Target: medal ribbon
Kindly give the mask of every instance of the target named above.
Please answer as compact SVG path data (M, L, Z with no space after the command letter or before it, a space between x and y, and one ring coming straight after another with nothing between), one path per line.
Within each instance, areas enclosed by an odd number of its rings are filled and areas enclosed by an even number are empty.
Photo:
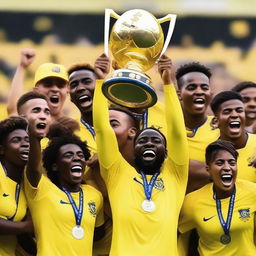
M79 204L78 208L70 192L68 191L63 187L62 188L63 192L66 194L73 209L76 221L76 225L79 226L80 226L82 220L83 212L83 192L81 188L80 187L79 196Z
M229 234L231 223L233 213L235 198L236 192L236 188L234 188L234 190L230 198L228 212L228 214L226 222L224 221L221 209L221 201L217 198L216 193L214 196L216 200L216 204L218 216L222 227L226 235Z
M91 134L93 137L94 138L95 137L95 133L94 128L87 123L81 118L81 121L83 124Z
M21 187L19 183L18 185L17 183L15 193L16 208L14 215L12 217L8 218L8 220L13 221L18 209L18 204L19 200L20 192Z
M143 125L143 129L148 127L148 110L147 108L143 114L143 121L142 119L143 122L142 127Z
M154 185L155 182L159 174L159 172L155 173L151 178L149 183L147 182L146 175L142 172L140 172L141 175L143 180L143 184L144 192L148 201L149 199L150 201Z

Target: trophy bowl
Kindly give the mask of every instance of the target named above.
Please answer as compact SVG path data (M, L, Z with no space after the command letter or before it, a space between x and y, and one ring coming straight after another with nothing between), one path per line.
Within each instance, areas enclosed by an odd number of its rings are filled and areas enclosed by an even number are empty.
M164 45L164 34L161 26L161 22L155 18L152 14L144 10L139 9L135 9L126 12L120 16L119 16L111 10L114 15L113 17L117 19L110 34L109 41L109 47L116 62L120 69L115 70L111 78L107 79L103 84L102 90L105 96L111 101L120 105L132 108L146 108L154 105L157 100L157 96L153 88L151 79L144 72L151 68L159 57L162 52Z

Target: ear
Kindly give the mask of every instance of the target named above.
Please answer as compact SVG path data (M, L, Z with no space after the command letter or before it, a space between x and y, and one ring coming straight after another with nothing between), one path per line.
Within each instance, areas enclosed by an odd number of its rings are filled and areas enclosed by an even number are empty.
M53 171L57 171L57 164L55 163L53 164L52 165L52 169Z
M182 101L181 94L181 93L180 89L177 89L176 92L178 97L180 101Z
M133 139L135 136L137 132L137 129L135 127L131 127L128 131L128 137L129 139Z
M219 121L217 117L218 116L214 116L212 120L211 119L211 124L212 128L216 128L215 129L219 127Z

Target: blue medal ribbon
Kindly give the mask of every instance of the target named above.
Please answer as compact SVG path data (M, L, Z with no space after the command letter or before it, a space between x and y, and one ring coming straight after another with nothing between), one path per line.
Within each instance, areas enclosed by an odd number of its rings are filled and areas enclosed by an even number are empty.
M151 198L152 193L154 185L155 182L159 174L159 172L155 173L151 178L149 183L147 182L146 175L142 172L140 172L141 176L142 176L143 184L144 192L147 199L148 200L152 199Z
M16 208L15 212L13 216L9 218L7 218L8 220L13 221L16 215L18 209L18 205L20 193L21 188L20 184L18 184L16 185L15 196Z
M83 192L81 188L80 187L79 196L79 204L78 208L70 192L68 191L63 187L62 188L63 192L65 192L73 209L76 221L76 225L78 226L82 225L81 224L83 213Z
M143 124L142 122L143 129L148 127L148 110L147 108L143 114L143 121L142 119Z
M82 123L87 129L91 134L93 137L94 139L95 135L95 132L93 127L88 124L88 123L83 120L83 118L81 118L81 121Z
M235 198L236 192L236 188L234 188L234 190L230 198L228 212L228 214L226 222L224 221L221 209L221 202L214 193L214 197L216 201L216 204L218 216L219 219L222 227L225 234L228 235L230 231L231 222L233 213Z

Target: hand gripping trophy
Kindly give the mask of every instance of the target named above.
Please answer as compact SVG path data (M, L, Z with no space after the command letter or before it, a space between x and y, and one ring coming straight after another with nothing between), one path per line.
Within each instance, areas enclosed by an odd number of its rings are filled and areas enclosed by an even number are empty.
M161 19L157 19L147 11L139 9L129 10L120 16L111 9L105 9L104 53L108 54L109 47L117 64L120 69L115 70L111 78L107 79L104 83L102 89L104 95L111 101L120 105L132 108L146 108L154 105L157 100L157 96L152 86L152 82L149 76L143 73L151 68L159 57L166 51L174 29L176 19L176 15L172 14L167 15ZM165 40L161 24L169 20L169 28ZM110 17L117 19L109 36L110 24Z

